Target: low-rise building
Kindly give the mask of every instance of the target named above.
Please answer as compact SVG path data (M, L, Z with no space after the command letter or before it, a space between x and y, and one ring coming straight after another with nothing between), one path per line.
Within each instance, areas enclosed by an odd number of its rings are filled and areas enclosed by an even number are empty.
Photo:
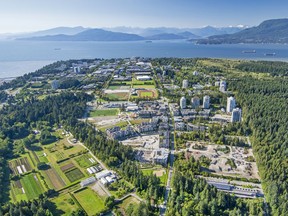
M175 130L182 131L186 130L186 126L184 122L176 122L175 125Z
M81 181L80 184L81 188L82 188L94 183L95 181L96 183L96 179L93 175L92 177L90 177Z
M144 76L136 76L136 79L140 81L146 81L151 80L151 77L146 75L142 75Z
M159 164L166 165L168 160L169 154L169 150L164 148L160 148L160 149L152 151L151 156L153 159L153 163Z

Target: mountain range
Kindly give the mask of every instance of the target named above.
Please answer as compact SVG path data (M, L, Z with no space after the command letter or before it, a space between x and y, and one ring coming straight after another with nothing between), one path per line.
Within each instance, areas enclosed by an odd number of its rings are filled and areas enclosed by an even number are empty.
M186 29L168 28L149 28L145 29L137 28L122 28L122 32L120 28L110 29L88 29L77 27L70 30L66 28L58 28L34 33L29 35L15 38L18 40L48 41L127 41L150 40L166 40L187 39L185 40L194 39L199 39L204 37L202 36L196 35ZM225 31L224 28L219 29L212 27L206 27L201 29L194 29L194 31L198 31L201 35L217 34L230 32L236 32L242 30L239 28L227 28ZM55 33L60 32L59 35ZM67 34L68 31L71 34ZM72 33L74 30L75 34Z
M73 41L113 41L148 40L162 40L185 39L197 39L204 38L208 36L220 34L228 34L238 32L246 27L223 27L219 28L208 26L201 28L169 28L165 27L153 28L145 28L123 27L108 28L98 29L86 28L79 26L77 27L59 27L51 29L28 33L10 34L4 34L0 35L1 39L31 40L42 41L66 41L64 40Z
M288 43L288 19L286 18L284 19L277 19L267 20L263 22L259 25L255 27L245 29L236 33L232 34L214 35L204 39L197 40L197 44L221 44L226 43L224 44L247 43Z
M187 40L201 44L220 44L224 43L228 44L235 43L288 43L288 19L275 19L271 20L267 20L255 27L248 28L244 26L236 27L217 28L209 26L202 28L168 28L164 27L156 28L144 28L122 27L97 29L93 28L76 27L72 28L68 27L61 27L30 33L5 36L11 39L37 41L128 41L151 40L174 40L178 39Z

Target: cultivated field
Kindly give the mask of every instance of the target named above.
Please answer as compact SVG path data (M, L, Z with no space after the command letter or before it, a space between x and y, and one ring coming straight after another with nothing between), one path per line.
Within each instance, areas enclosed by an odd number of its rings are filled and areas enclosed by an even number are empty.
M63 179L61 178L53 167L50 168L44 171L45 177L47 178L45 178L48 185L52 186L54 189L58 190L62 188L66 185Z
M12 188L11 193L12 193L12 197L14 201L27 200L35 199L36 198L45 191L44 187L43 187L37 174L33 173L30 173L30 174L22 176L20 179L21 180L14 181L13 180L11 184Z
M81 169L75 168L70 170L69 169L66 173L65 171L66 178L67 177L71 183L80 179L84 177L84 174L79 170Z
M87 168L93 165L97 164L94 158L91 158L93 157L89 154L86 154L82 155L78 157L75 158L75 160L79 165L80 167Z
M99 213L105 209L104 202L104 200L102 199L94 192L89 188L85 188L85 189L79 191L75 193L74 194L75 197L86 212L89 215L94 215L98 213Z
M60 168L62 172L66 172L66 171L70 170L76 166L71 162L70 163L60 166Z
M32 167L27 157L21 157L23 158L16 159L9 162L9 167L11 172L13 176L21 174L23 174L32 170Z

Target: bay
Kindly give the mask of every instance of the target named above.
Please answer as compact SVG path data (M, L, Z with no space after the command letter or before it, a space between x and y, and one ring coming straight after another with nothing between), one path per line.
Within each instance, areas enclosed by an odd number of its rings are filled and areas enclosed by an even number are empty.
M148 43L144 41L130 42L68 42L58 41L54 42L18 41L8 40L10 41L0 41L0 78L15 77L37 70L43 66L59 60L96 58L127 58L139 56L144 57L168 57L191 58L197 57L206 58L219 58L236 59L259 60L267 60L288 61L288 45L284 44L243 44L209 45L199 45L186 41L181 40L167 41L155 41ZM267 56L266 53L276 53L272 56ZM250 52L255 49L255 53Z

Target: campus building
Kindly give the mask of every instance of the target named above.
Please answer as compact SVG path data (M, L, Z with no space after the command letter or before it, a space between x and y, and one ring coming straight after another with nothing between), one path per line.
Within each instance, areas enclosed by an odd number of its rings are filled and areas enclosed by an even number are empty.
M227 113L231 113L232 111L236 106L236 102L235 98L231 96L232 97L228 97L227 100L227 104L226 111Z

